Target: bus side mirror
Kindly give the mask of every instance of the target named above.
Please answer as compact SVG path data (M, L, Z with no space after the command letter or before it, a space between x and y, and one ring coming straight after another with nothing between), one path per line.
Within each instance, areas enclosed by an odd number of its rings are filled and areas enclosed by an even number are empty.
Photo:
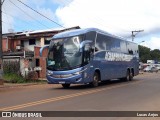
M80 47L80 52L82 52L82 48L86 45L84 44L92 43L92 41L88 40L84 40L86 41L81 42Z
M49 46L43 46L45 47L41 47L40 50L40 57L42 57L43 50L46 48L49 48Z

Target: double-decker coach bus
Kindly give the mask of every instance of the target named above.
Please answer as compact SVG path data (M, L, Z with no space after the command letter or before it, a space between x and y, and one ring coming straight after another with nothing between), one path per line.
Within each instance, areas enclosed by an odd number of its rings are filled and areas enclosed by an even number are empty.
M101 30L94 28L88 28L84 29L80 29L68 31L57 34L52 38L50 42L48 55L47 62L47 70L46 74L47 80L49 84L62 84L63 88L68 88L72 84L90 84L95 87L98 86L99 82L112 79L122 79L128 81L132 80L134 76L139 73L139 64L138 45L135 43L126 40L120 37L113 35ZM45 47L40 49L40 55L42 52Z

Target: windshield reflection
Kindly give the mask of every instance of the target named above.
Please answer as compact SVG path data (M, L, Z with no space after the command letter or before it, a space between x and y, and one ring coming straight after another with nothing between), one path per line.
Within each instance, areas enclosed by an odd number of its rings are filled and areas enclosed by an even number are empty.
M79 50L80 44L82 41L82 37L80 36L75 36L77 37L73 37L62 39L60 39L52 40L49 47L48 60L47 65L47 69L52 70L66 70L71 69L75 67L80 66L82 63L82 55L80 51Z

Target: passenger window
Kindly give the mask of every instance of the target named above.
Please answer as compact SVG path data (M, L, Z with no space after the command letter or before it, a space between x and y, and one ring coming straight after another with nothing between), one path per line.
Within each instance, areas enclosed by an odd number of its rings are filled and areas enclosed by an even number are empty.
M98 34L97 37L96 42L95 51L101 51L106 50L106 36L102 35L103 34Z
M91 31L91 32L86 33L85 40L89 40L93 42L89 45L91 45L90 48L91 46L91 51L94 52L95 45L96 33L95 31Z
M86 44L84 47L84 63L86 64L90 61L91 53L91 45L90 44Z
M96 46L96 51L102 51L106 50L115 51L121 51L120 46L120 40L119 40L115 38L113 38L109 36L101 34L99 34L97 35Z

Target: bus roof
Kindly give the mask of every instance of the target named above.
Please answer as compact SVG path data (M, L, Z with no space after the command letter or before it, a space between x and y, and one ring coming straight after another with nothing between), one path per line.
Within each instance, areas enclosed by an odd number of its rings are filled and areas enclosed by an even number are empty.
M99 29L95 28L85 28L81 29L77 29L63 32L59 33L55 35L54 35L52 39L62 38L75 36L78 35L84 34L88 32L93 31L101 33L111 37L117 38L122 40L126 40L125 41L127 40L123 38L115 35L113 35L109 33ZM129 42L131 42L130 40Z

